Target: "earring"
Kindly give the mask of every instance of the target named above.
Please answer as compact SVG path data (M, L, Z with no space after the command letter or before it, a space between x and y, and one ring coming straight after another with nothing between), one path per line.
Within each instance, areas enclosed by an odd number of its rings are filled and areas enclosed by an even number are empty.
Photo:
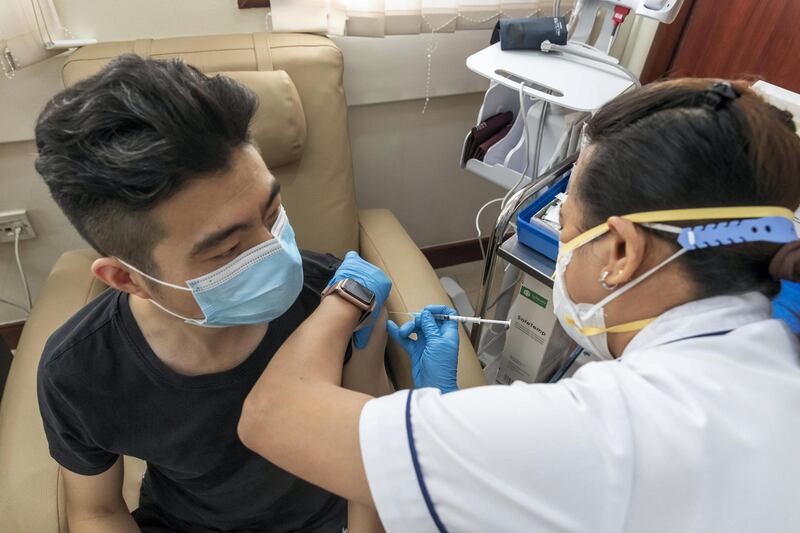
M606 279L610 273L609 271L603 271L599 279L599 282L603 288L609 291L614 290L617 286L617 284L611 285L607 284L605 280L607 280Z

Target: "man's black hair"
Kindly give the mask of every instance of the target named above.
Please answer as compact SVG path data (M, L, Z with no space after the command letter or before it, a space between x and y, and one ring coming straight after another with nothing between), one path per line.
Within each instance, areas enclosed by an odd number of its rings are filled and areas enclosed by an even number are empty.
M150 215L151 210L177 191L190 180L226 169L230 163L233 149L249 141L249 125L257 106L256 96L251 91L226 76L209 77L180 60L151 60L128 54L115 59L97 74L62 91L49 101L37 121L35 133L38 156L35 167L47 184L54 199L84 239L103 255L120 257L148 273L157 273L151 253L154 246L164 235L164 229Z

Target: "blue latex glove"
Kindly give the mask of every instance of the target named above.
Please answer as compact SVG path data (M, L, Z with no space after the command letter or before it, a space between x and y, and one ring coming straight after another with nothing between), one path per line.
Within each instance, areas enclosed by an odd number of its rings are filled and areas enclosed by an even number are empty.
M417 318L398 327L392 320L388 321L387 327L390 337L409 353L411 361L413 380L416 387L435 387L445 393L454 391L458 389L456 372L457 368L459 339L457 322L446 320L436 320L432 314L456 314L455 310L445 306L433 305L426 307ZM414 332L417 336L417 340L413 340L408 337Z
M783 319L790 327L794 333L800 335L800 283L795 283L787 281L782 281L782 289L778 296L773 300L773 317Z
M382 270L361 258L357 252L350 251L329 282L329 286L343 279L352 279L373 292L375 296L375 304L374 311L363 327L353 334L353 340L355 347L361 349L367 346L376 319L379 315L383 305L392 287L392 282Z

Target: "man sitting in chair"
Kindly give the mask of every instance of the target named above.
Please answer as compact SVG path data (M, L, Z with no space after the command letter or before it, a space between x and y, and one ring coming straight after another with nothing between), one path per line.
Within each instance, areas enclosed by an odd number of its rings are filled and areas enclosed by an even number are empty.
M299 251L281 199L280 188L250 140L248 129L257 105L255 94L225 76L208 77L180 61L154 61L130 55L118 58L99 73L56 95L43 110L36 127L37 167L53 197L83 238L102 255L92 265L92 273L110 288L78 312L48 340L39 368L38 391L40 408L52 457L63 467L68 521L72 532L155 531L340 532L348 522L344 501L283 471L241 445L236 430L243 401L279 346L311 314L340 262L329 255ZM385 343L384 316L376 316L372 334L357 338L344 373L344 386L377 395L391 391L382 362ZM138 509L130 515L122 496L124 454L147 461ZM351 505L350 531L380 528L376 516Z

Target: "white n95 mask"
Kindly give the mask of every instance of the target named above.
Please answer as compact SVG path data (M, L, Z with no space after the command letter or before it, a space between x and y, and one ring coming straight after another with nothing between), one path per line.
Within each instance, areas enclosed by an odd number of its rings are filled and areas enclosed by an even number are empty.
M640 330L656 318L650 318L606 328L604 307L609 303L668 263L687 251L682 249L662 263L626 284L618 288L596 304L576 303L570 298L565 281L565 272L573 254L571 250L559 256L556 266L553 294L554 311L560 323L568 335L586 351L602 359L614 359L609 349L607 339L607 333L620 333Z
M271 231L273 239L263 242L244 252L231 262L205 275L185 282L187 286L182 286L162 281L147 274L119 259L121 263L150 280L171 288L191 292L204 315L203 319L185 317L168 309L151 299L152 303L166 312L190 324L208 327L219 327L270 322L285 313L295 301L302 289L303 281L302 259L295 241L295 234L282 207Z
M661 262L627 283L614 289L604 298L595 304L575 303L570 297L565 281L565 272L575 250L610 231L607 224L597 226L560 245L554 277L553 305L555 314L567 334L585 350L601 358L613 359L607 340L607 333L623 333L641 330L658 317L651 317L609 327L605 323L605 306L686 252L697 249L728 245L752 241L787 242L798 237L790 230L793 213L783 207L753 206L749 207L732 207L681 209L631 214L621 217L636 223L658 230L677 234L678 250ZM736 222L689 227L679 227L659 223L697 220L732 220Z

